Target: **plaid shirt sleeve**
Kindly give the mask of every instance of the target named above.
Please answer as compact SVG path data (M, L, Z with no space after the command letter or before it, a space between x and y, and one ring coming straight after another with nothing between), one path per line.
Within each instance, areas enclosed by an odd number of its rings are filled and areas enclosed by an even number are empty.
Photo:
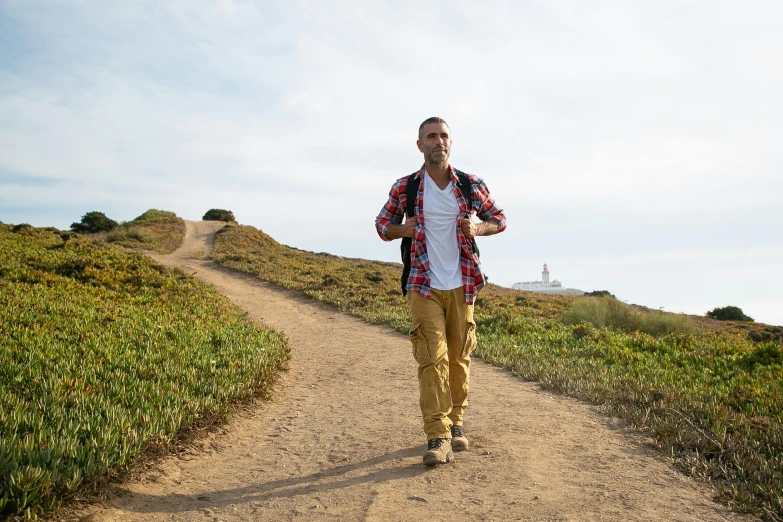
M380 237L385 241L392 241L388 237L388 227L393 224L398 225L402 223L405 212L403 200L405 200L407 180L407 176L396 181L393 185L389 193L389 197L387 201L376 218L375 223L376 229Z
M496 221L498 224L498 232L503 232L506 227L506 218L502 209L497 206L494 200L490 195L489 190L484 181L477 176L469 175L471 182L471 194L473 207L476 211L478 217L483 221Z

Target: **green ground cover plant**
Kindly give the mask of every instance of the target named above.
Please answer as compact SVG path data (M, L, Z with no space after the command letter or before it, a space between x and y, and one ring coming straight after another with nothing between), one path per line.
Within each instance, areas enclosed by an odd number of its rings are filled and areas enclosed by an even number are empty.
M736 324L686 317L607 303L603 312L591 301L611 298L548 295L518 292L488 284L476 301L479 343L476 355L489 362L504 366L524 379L538 381L545 387L599 404L605 411L625 419L631 428L650 435L663 453L671 457L683 471L714 483L721 501L742 510L753 512L772 521L783 516L783 350L777 340L755 342ZM254 227L230 225L217 233L212 259L218 263L304 294L373 323L389 325L404 333L409 327L408 310L400 290L401 264L343 258L323 253L306 252L280 244ZM604 317L603 323L592 324L596 317Z
M126 247L152 251L163 254L171 253L181 245L185 235L185 222L173 212L151 209L129 222L120 224L111 230L106 237L106 241Z
M288 346L280 334L251 325L237 308L215 290L177 270L166 269L141 254L68 232L0 224L0 399L0 518L14 516L31 518L73 496L77 490L100 482L131 465L135 457L155 449L165 448L188 428L222 416L233 402L266 393L266 385L288 357Z

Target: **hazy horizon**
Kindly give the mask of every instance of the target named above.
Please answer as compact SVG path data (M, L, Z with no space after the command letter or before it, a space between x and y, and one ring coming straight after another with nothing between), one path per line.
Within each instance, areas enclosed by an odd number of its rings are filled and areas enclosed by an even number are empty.
M449 122L454 139L451 164L483 178L509 219L506 233L479 239L484 270L497 285L539 279L543 263L566 288L610 291L624 301L666 310L702 314L718 306L735 305L760 322L783 325L783 246L778 223L782 222L783 62L783 5L769 1L727 5L710 2L512 2L476 3L379 2L374 4L329 1L316 4L237 1L141 2L111 6L95 1L0 0L0 221L66 228L88 211L102 211L115 220L130 220L151 208L170 210L187 219L199 219L210 207L231 209L241 223L256 226L288 246L351 257L398 261L399 245L381 242L372 225L394 180L419 168L423 160L414 143L420 121L436 114Z

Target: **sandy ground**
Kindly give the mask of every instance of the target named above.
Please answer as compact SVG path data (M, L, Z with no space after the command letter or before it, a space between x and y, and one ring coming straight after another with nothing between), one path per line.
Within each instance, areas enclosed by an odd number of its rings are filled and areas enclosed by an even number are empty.
M545 391L503 370L473 359L470 402L464 426L473 448L458 454L454 463L430 469L420 463L426 445L419 416L416 368L407 337L384 327L373 326L283 290L192 257L197 252L209 253L218 222L189 222L184 247L170 255L157 258L217 287L256 320L288 335L292 349L290 368L273 386L273 398L232 419L227 427L187 454L166 458L140 479L117 487L105 503L82 512L86 521L228 521L251 520L408 521L567 521L707 521L748 520L711 501L711 491L678 473L642 439L624 432L619 422L601 415L590 405Z

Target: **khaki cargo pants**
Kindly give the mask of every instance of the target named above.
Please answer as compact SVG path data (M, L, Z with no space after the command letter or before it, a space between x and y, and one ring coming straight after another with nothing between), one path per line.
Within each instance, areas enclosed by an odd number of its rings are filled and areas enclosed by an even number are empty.
M475 324L473 316L473 306L465 303L464 289L460 287L453 290L432 290L430 299L423 298L415 291L408 292L407 296L411 309L412 326L410 332L414 358L419 365L418 372L423 427L428 439L439 438L451 438L450 429L452 425L461 426L464 411L468 404L470 355L476 346Z

